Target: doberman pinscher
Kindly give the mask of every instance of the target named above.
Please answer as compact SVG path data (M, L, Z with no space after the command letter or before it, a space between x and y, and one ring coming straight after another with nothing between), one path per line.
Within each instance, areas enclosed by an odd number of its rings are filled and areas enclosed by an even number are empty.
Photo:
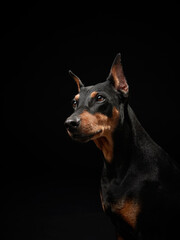
M105 82L99 83L93 86L85 87L79 78L70 71L70 74L77 83L78 93L74 98L72 104L75 112L65 121L65 126L69 135L75 140L82 142L93 140L104 156L104 165L101 180L101 189L100 193L103 209L110 217L115 227L117 234L117 239L122 240L132 239L151 240L180 239L180 172L175 163L171 160L166 152L154 142L141 125L128 103L129 88L122 67L120 54L118 54L113 63L108 77Z

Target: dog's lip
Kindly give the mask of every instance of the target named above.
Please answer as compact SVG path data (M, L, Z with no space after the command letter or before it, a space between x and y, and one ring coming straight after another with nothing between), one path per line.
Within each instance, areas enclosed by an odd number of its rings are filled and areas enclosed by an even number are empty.
M72 138L75 140L82 141L80 142L85 142L89 140L96 135L97 135L102 132L102 129L99 129L99 130L89 135L81 134L72 134Z

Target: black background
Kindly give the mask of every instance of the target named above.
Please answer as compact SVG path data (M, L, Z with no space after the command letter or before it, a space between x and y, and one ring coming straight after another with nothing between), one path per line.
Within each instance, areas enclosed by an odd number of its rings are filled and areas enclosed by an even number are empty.
M114 229L109 220L102 212L99 195L99 185L101 169L103 163L101 154L92 141L84 145L72 141L67 135L64 126L64 121L72 112L71 99L77 92L77 88L74 82L68 75L69 68L79 76L85 85L91 85L105 80L108 75L112 62L117 53L121 52L124 70L130 89L130 104L144 127L156 142L162 146L175 160L179 161L179 110L178 97L179 91L178 87L179 75L177 71L177 48L178 20L176 14L167 7L166 11L155 6L144 6L142 16L138 18L132 17L129 10L123 15L125 9L115 6L107 11L91 6L88 2L83 6L62 5L55 3L36 2L7 4L2 7L1 31L2 35L1 52L1 75L0 92L3 106L1 110L2 114L1 135L1 195L3 215L3 239L35 239L39 240L72 239L90 240L95 239L114 239Z

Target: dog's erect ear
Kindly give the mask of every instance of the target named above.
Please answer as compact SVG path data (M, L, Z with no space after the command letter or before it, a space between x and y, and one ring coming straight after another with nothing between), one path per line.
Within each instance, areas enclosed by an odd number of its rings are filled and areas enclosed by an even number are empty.
M123 93L124 96L128 96L129 88L125 77L124 74L121 62L121 55L119 52L115 58L111 68L110 73L107 80L109 81L114 85L115 89Z
M70 70L69 71L70 76L74 79L76 83L78 88L78 92L80 92L81 87L85 87L84 86L80 79Z

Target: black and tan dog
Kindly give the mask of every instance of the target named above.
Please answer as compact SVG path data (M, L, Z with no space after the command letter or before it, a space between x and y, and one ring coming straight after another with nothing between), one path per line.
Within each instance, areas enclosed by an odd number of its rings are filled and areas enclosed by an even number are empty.
M102 152L104 156L104 166L101 181L101 197L103 209L111 218L115 226L117 234L117 239L141 239L152 240L159 239L163 240L180 239L180 172L169 157L150 137L140 124L128 103L129 88L122 69L120 53L118 54L113 63L108 77L106 81L92 86L85 87L77 76L70 72L70 74L75 80L77 84L79 93L74 97L73 102L74 113L64 122L68 133L72 138L81 142L94 141L96 145Z

